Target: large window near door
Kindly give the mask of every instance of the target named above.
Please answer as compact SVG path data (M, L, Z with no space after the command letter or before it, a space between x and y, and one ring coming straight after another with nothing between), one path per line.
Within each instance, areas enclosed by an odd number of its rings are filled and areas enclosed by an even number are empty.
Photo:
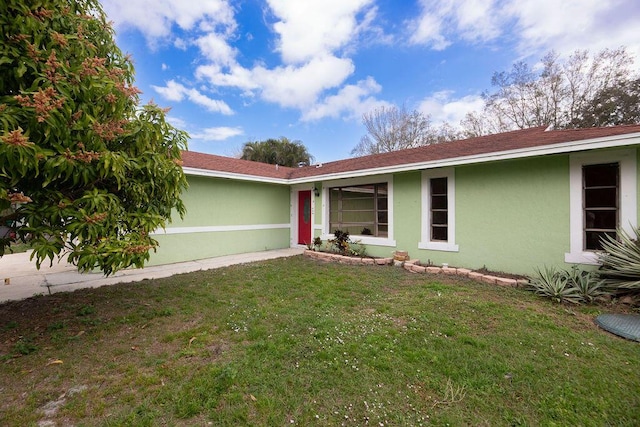
M353 235L370 235L376 237L389 237L388 183L381 183L335 187L329 188L329 222L330 232L337 230L346 231Z

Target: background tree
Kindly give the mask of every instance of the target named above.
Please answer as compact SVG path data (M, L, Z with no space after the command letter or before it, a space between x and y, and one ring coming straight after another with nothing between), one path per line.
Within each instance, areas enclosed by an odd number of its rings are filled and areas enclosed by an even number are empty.
M605 49L590 58L588 51L577 51L564 61L552 51L542 59L539 67L532 67L524 62L517 62L509 72L495 72L492 78L492 85L496 88L495 92L483 94L485 104L482 112L470 112L461 123L465 136L474 136L539 126L552 126L559 128L597 126L627 123L640 123L637 98L637 78L632 71L633 59L623 47L615 50Z
M585 105L582 109L578 110L576 115L568 126L574 128L597 127L640 123L640 78L633 80L621 82L619 85L605 88L599 91L590 102Z
M254 161L291 167L296 167L302 164L307 165L311 164L314 158L309 153L301 141L296 140L292 141L285 137L281 137L278 139L269 139L262 141L249 142L245 143L242 149L241 159Z
M352 150L350 155L357 156L370 155L410 148L456 139L459 135L451 126L445 123L439 128L432 127L429 117L416 110L407 111L405 105L400 108L395 106L387 107L382 106L362 115L362 122L368 132Z
M158 243L148 234L170 221L172 209L181 215L185 212L180 195L186 184L180 161L180 150L186 147L186 134L166 124L164 111L153 105L138 109L138 91L133 85L134 71L131 63L114 44L113 32L99 3L95 0L45 0L34 2L4 0L0 6L0 163L0 255L4 254L12 240L30 238L36 264L63 254L82 271L98 268L107 274L132 265L142 266Z

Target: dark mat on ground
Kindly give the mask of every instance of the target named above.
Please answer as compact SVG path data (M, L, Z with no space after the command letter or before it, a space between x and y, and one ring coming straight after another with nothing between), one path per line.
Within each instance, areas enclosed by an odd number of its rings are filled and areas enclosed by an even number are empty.
M621 337L640 342L640 315L630 314L602 314L595 319L595 323L603 329Z

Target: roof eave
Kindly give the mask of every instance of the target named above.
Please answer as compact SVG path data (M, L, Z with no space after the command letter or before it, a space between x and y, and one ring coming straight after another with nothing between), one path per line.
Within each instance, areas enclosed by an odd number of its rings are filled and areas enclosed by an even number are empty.
M598 149L613 148L640 143L640 131L636 133L617 135L532 147L444 159L395 165L333 173L321 174L289 179L205 169L190 167L182 167L186 175L239 180L245 181L286 185L302 184L320 181L333 180L383 174L395 173L439 168L517 159Z
M287 185L290 184L290 180L283 178L279 178L260 176L213 170L190 167L183 167L183 172L187 175L214 178L232 179L244 181Z
M405 164L335 173L323 174L291 179L286 182L290 184L300 184L319 181L353 178L371 175L385 174L437 168L457 166L523 158L575 152L588 150L612 148L640 143L640 133L633 133L560 143L555 144L489 153L430 161ZM635 143L629 140L638 139Z

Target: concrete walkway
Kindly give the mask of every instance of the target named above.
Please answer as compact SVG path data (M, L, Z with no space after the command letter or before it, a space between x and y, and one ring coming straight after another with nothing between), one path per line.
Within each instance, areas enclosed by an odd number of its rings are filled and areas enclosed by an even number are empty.
M213 269L238 264L298 255L303 253L303 249L297 248L284 249L225 256L194 261L147 267L142 269L129 269L120 271L108 277L100 273L78 273L75 267L63 261L59 262L54 261L53 266L49 267L48 263L44 263L40 270L36 269L35 262L29 260L30 252L6 255L0 258L0 303L11 300L20 300L39 294L71 291L82 288L95 287L130 282L168 277L177 274Z

